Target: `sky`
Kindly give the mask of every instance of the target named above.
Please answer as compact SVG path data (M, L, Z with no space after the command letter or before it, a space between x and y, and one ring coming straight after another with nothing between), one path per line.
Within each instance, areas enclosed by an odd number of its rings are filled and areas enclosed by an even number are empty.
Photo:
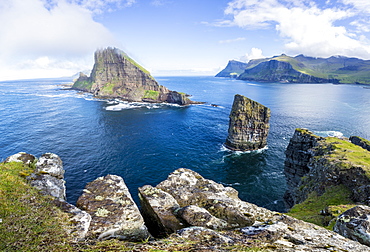
M338 55L370 59L370 1L365 0L137 0L0 0L0 81L22 79L62 77L71 76L81 71L89 72L92 68L94 51L108 47L116 47L126 52L132 58L156 76L214 75L225 67L229 60L249 61L251 59L275 56L283 53L292 56L300 54L315 57L327 57Z

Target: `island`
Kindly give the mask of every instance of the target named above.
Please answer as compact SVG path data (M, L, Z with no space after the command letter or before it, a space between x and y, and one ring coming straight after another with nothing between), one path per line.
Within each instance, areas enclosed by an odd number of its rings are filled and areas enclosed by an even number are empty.
M170 90L163 86L158 84L156 80L151 76L149 72L137 63L122 51L116 48L109 47L105 49L97 50L94 55L95 61L90 77L81 72L79 77L74 83L72 88L78 90L91 93L96 97L107 98L118 98L125 101L134 102L170 103L182 105L195 104L201 103L190 100L188 94Z
M356 58L352 58L341 56L334 56L327 58L308 57L303 55L293 57L283 54L278 56L274 56L270 58L254 59L246 63L235 61L230 61L224 70L218 73L215 77L227 77L250 81L282 83L331 83L338 84L342 83L355 84L370 84L370 60L364 60Z

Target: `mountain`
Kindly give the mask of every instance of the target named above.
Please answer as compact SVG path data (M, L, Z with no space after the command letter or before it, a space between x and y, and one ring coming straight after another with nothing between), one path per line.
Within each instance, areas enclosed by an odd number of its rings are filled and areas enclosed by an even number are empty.
M230 77L235 78L242 73L243 73L246 68L247 68L248 64L246 63L233 60L230 60L227 65L225 69L224 69L215 76L218 77Z
M350 58L342 56L334 56L327 58L317 58L300 55L293 57L283 54L281 55L268 58L253 60L249 61L243 72L238 75L236 79L266 82L279 82L302 83L343 83L370 84L370 61L356 58ZM228 69L229 63L228 66L218 74L215 76L217 77ZM227 77L231 77L230 73ZM241 62L239 63L246 64Z
M163 86L158 84L148 71L138 64L125 53L117 48L108 48L96 51L94 57L95 57L95 61L90 77L81 72L79 77L74 83L72 88L83 91L92 93L96 96L107 98L118 98L126 101L135 102L163 102L174 103L182 105L197 103L190 100L186 94L170 90Z

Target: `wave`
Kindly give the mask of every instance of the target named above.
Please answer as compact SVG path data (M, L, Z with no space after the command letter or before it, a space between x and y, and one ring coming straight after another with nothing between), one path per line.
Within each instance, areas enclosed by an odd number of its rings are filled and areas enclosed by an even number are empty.
M324 137L332 137L343 138L344 136L342 132L338 131L313 131L313 133L319 136Z
M229 149L223 144L220 149L221 152L227 152L232 153L225 156L236 155L241 155L251 153L261 153L268 149L268 146L267 145L263 148L257 150L245 151L234 151Z
M118 100L111 100L106 102L108 106L105 109L109 111L118 111L130 109L146 108L147 109L157 109L167 107L182 107L181 105L168 103L157 103L137 102L130 102Z

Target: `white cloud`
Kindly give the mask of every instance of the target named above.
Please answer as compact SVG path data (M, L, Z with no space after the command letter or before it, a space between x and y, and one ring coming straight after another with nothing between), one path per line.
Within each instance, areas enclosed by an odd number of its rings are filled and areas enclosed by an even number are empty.
M370 3L366 0L342 0L345 6L341 8L337 7L331 7L319 8L318 5L311 1L279 0L234 0L228 4L224 14L232 15L233 20L226 20L229 24L249 29L269 29L274 28L285 42L286 53L291 54L298 54L302 53L307 55L325 57L333 55L337 55L354 56L364 58L370 58L370 45L366 43L364 39L360 39L362 35L349 30L350 24L358 26L357 33L361 24L354 21L351 24L348 20L358 18L358 10L348 5L350 3L358 8L368 8L370 11ZM346 26L336 24L340 21L344 23L348 21Z
M218 42L221 44L225 44L237 42L246 40L246 38L240 37L238 38L234 39L222 40Z
M117 44L114 37L103 25L93 20L93 10L87 9L86 5L93 2L98 3L103 3L105 1L97 0L88 0L80 1L82 5L78 5L76 0L72 1L62 0L2 0L0 7L0 80L45 77L54 77L66 75L72 75L80 70L91 68L93 55L91 54L99 47L104 47ZM107 3L119 2L114 0L107 1ZM100 4L99 9L104 8Z
M250 53L247 53L243 56L242 56L240 60L243 61L248 62L253 59L267 58L264 56L263 55L262 50L258 48L252 48Z

